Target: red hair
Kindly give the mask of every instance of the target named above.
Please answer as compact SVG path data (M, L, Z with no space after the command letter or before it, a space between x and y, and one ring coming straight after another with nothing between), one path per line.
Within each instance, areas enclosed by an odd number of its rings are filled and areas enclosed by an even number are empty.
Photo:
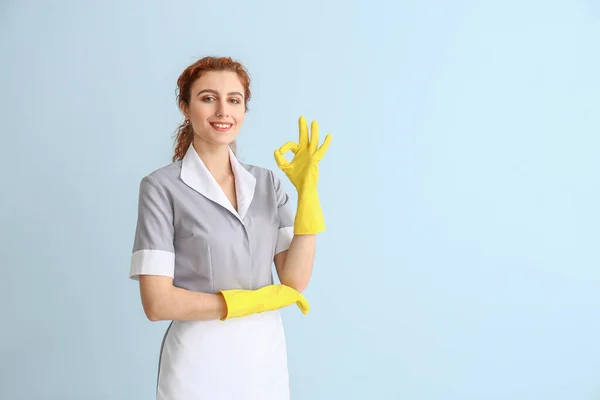
M199 60L189 66L182 72L177 81L177 104L181 109L181 101L189 106L192 85L205 71L228 71L235 72L238 76L244 88L244 94L245 110L248 111L248 103L251 97L250 82L250 78L246 69L240 62L236 61L229 57L212 57L208 56ZM173 157L173 161L177 161L182 159L193 140L193 132L191 124L184 122L178 126L175 136L176 143ZM231 147L234 152L236 145L234 140Z

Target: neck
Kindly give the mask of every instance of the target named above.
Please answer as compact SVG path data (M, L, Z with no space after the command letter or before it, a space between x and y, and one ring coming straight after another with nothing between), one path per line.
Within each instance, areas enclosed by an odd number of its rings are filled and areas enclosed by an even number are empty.
M202 161L213 176L218 182L224 180L233 175L230 158L228 145L218 145L216 146L209 143L201 143L195 138L193 143L193 147Z

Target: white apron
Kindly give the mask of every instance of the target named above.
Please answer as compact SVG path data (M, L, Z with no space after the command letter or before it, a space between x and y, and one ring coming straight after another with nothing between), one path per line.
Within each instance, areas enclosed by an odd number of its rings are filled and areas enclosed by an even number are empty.
M157 400L289 400L289 385L285 337L280 315L278 310L225 321L174 321L167 331L161 353L157 386Z

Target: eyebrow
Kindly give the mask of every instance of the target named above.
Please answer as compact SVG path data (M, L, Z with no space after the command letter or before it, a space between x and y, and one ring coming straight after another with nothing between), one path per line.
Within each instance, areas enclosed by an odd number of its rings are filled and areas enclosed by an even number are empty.
M216 95L220 94L216 91L211 89L204 89L199 92L198 92L197 96L198 96L203 93L210 93ZM238 95L243 98L243 95L239 92L229 92L228 95Z

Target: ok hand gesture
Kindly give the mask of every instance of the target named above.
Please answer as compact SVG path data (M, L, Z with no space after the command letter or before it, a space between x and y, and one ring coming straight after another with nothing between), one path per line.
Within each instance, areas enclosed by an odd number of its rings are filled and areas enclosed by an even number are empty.
M298 192L298 206L294 226L294 234L315 234L325 230L325 226L317 190L318 176L318 165L329 147L331 140L331 134L327 134L322 145L318 147L319 135L319 127L317 122L313 121L311 125L311 135L309 136L306 120L302 115L299 119L299 143L287 142L273 153L278 166L287 176ZM293 161L288 161L283 155L290 150L294 153Z

